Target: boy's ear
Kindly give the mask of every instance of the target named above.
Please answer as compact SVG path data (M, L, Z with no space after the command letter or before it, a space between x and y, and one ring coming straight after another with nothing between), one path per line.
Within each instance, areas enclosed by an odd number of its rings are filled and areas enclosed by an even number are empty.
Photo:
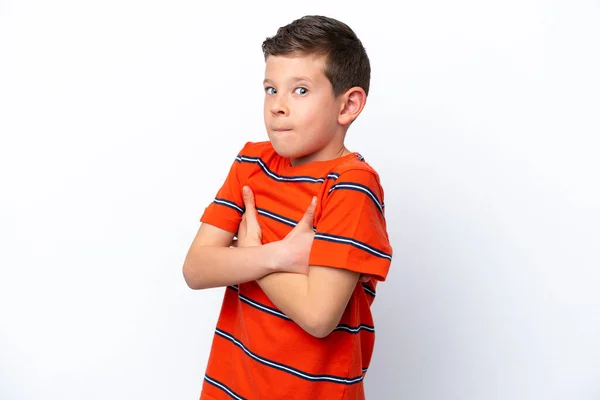
M342 101L340 113L338 117L338 122L342 125L348 125L354 121L362 111L366 103L367 96L363 88L357 87L353 87L340 96L342 96Z

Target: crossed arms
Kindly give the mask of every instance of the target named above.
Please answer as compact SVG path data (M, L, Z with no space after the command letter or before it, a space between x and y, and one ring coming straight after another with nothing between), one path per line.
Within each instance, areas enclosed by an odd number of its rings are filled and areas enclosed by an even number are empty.
M291 232L282 240L265 244L261 243L261 231L257 219L253 193L246 187L242 193L246 209L241 222L236 247L230 247L235 234L209 224L201 224L186 256L183 267L184 279L190 288L197 289L225 286L256 280L270 300L285 314L311 335L320 338L327 336L338 324L359 279L359 273L344 269L319 266L308 266L309 253L314 236L313 227L315 203L314 198L301 220Z

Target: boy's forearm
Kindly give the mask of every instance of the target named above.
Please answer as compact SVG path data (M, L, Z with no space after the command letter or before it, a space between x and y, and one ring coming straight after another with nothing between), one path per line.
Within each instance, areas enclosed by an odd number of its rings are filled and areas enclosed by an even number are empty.
M271 245L267 244L261 246L241 248L221 247L206 246L198 248L188 254L184 263L183 272L185 280L189 287L193 289L205 289L209 288L227 286L256 280L276 271L276 266L273 262Z
M313 315L309 315L310 311L317 311L310 305L311 297L309 294L309 275L278 272L257 280L261 288L278 309L284 313L306 331L314 335L314 326L316 323L311 322L317 318Z
M260 286L272 302L284 313L308 333L319 338L327 336L338 324L358 280L358 273L343 269L312 266L308 275L289 273L274 273L257 280Z

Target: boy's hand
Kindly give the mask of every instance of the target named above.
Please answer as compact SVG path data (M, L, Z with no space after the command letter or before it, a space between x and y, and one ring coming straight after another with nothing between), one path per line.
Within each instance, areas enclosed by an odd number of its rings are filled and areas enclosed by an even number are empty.
M279 244L278 250L272 254L276 259L274 263L277 271L308 274L308 257L314 235L312 228L312 223L314 216L314 211L315 205L313 203L306 212L311 214L305 215L300 223L285 237L291 239L284 244L283 241L275 242ZM262 230L258 221L253 192L247 185L243 189L243 197L245 208L238 230L237 239L232 242L231 246L236 247L249 247L262 245ZM298 226L303 227L302 221L307 221L304 223L310 226L308 236L303 232L299 232Z
M278 263L282 272L290 272L308 274L309 268L308 264L311 246L314 239L313 223L316 204L316 198L313 198L304 215L297 225L288 234L281 242L280 260ZM246 185L243 189L243 197L245 206L245 210L238 230L237 239L234 239L231 245L233 247L249 247L262 245L262 231L257 219L257 214L253 192ZM367 275L360 275L360 282L368 282L371 278Z
M316 197L313 197L301 220L297 224L286 236L283 240L280 241L282 251L279 254L281 264L287 270L291 269L304 274L308 274L309 270L309 258L311 249L315 234L313 230L314 215L316 207Z
M262 246L262 230L257 218L257 212L255 206L254 196L251 190L247 185L243 189L243 198L245 206L245 210L237 234L237 240L233 240L232 247L245 247Z
M315 234L313 230L314 214L316 207L316 196L312 200L303 217L296 226L282 241L285 247L286 261L283 262L288 265L307 266L304 273L308 274L308 266L310 251ZM369 282L370 276L361 274L359 280L362 282Z

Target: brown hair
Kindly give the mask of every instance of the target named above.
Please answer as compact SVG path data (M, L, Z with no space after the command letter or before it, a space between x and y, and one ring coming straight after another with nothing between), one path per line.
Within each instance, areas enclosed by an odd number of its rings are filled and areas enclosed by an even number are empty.
M286 55L294 53L326 55L326 67L324 73L333 86L334 95L336 96L355 86L361 87L368 95L370 82L370 63L364 47L352 29L347 25L332 18L321 16L305 16L285 26L279 28L275 36L266 39L262 45L265 60L270 56Z

